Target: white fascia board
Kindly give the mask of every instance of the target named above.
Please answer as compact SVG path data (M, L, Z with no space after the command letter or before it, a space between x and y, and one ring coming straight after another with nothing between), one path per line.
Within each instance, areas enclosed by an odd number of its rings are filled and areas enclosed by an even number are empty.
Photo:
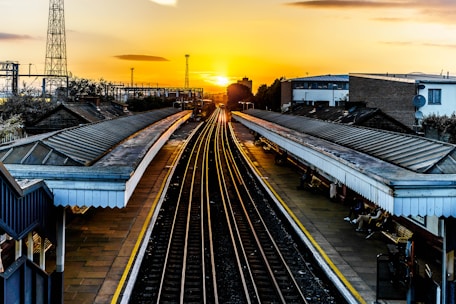
M339 151L331 151L328 147L337 148L337 145L320 140L324 147L310 144L293 136L294 131L271 123L242 113L233 113L234 119L283 148L306 163L334 178L334 182L339 181L348 187L369 200L395 215L407 216L414 215L456 216L456 174L422 174L411 171L369 156L365 154L359 153L360 160L356 160L356 151L349 153L340 153L344 148Z
M114 168L108 169L88 167L40 166L26 165L5 165L10 173L17 179L42 178L54 196L54 205L59 206L100 207L115 207L122 208L126 205L125 196L126 183L131 176L131 168Z

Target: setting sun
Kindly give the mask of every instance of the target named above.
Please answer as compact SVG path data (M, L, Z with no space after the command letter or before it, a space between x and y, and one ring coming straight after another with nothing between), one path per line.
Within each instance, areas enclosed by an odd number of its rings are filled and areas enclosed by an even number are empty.
M229 81L229 79L227 77L223 76L216 76L215 83L216 85L224 87L228 85Z

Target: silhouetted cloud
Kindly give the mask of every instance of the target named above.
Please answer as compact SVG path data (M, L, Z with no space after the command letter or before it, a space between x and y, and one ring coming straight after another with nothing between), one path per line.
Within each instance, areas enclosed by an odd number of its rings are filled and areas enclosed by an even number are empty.
M122 60L137 61L169 61L169 60L163 57L156 56L144 55L126 54L128 55L117 55L113 57L115 57Z
M305 9L334 10L373 10L377 9L381 10L390 9L405 9L412 13L408 17L403 19L407 21L428 22L444 24L455 24L456 20L454 16L456 13L456 1L452 0L372 0L368 1L356 0L309 0L305 1L286 2L285 5L303 8ZM390 16L393 18L377 18L374 20L389 22L396 21L402 21L399 19L394 19L394 16Z
M378 21L383 22L402 22L409 21L403 18L387 17L380 17L378 18L377 18L372 19Z
M447 48L456 48L456 44L433 43L422 43L402 41L383 41L379 43L395 46L405 46L424 47L428 47Z
M19 35L15 34L5 33L0 32L0 40L21 40L34 39L30 36L26 35Z
M325 8L377 8L375 7L381 8L404 7L410 7L414 4L410 1L406 2L378 1L356 1L334 0L314 0L310 1L304 1L290 2L286 5L298 6L302 7Z

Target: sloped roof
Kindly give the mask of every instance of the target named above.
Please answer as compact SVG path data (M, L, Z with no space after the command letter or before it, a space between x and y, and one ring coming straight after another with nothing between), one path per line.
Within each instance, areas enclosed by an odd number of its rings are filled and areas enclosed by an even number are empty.
M0 147L0 161L6 164L12 164L74 166L90 166L114 147L125 139L155 122L178 111L172 108L167 108L159 111L153 111L100 122L30 137Z
M326 121L342 123L344 124L371 127L379 129L403 133L414 134L413 130L383 112L377 108L371 108L355 106L349 106L348 109L337 107L329 107L299 106L288 114L308 117Z
M143 113L76 127L54 132L28 137L0 147L0 159L11 174L18 180L42 179L53 193L55 206L100 207L121 208L125 207L149 164L172 134L178 128L191 117L192 111L182 111L172 108L164 108Z
M97 122L106 119L111 119L126 115L122 110L115 107L110 104L112 103L100 103L98 109L93 103L85 102L66 102L59 105L52 110L30 123L30 126L36 125L40 122L49 117L53 115L57 112L63 110L67 111L86 123Z
M272 112L251 109L246 111L247 114L266 120L291 129L323 139L367 154L382 160L418 173L449 174L456 174L456 145L438 141L414 135L392 132L356 126L351 126L338 123L323 121L306 117L289 115Z

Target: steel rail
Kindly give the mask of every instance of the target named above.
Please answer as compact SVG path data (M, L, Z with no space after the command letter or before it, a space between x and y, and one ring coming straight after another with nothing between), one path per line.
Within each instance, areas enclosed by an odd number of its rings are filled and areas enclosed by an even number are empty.
M185 274L187 261L188 239L189 224L191 217L190 213L192 202L193 185L196 171L199 153L199 149L201 149L201 144L205 139L209 131L208 124L206 124L201 133L198 133L197 140L200 144L192 147L190 155L194 160L193 162L189 160L185 166L184 175L180 187L175 210L170 236L167 247L163 269L160 282L160 286L158 291L157 302L161 302L166 279L167 270L179 266L175 265L168 266L171 253L171 248L174 241L176 241L176 235L177 231L176 226L183 223L178 223L178 215L182 208L188 208L186 219L184 241L184 251L182 255L181 268L181 280L179 298L180 303L184 303L185 281ZM190 184L191 188L190 194L188 198L188 206L183 202L185 189L188 185L186 184L185 180L189 174L192 168L191 180ZM202 275L202 279L205 280L205 275ZM191 167L192 163L194 167ZM205 297L205 293L202 295Z
M275 250L287 272L289 277L292 281L296 290L299 294L301 299L304 303L308 303L307 302L306 298L302 292L288 263L284 257L277 243L272 235L269 230L268 226L261 215L257 205L245 183L236 161L234 159L233 152L231 146L227 146L233 165L233 167L236 172L236 177L240 179L240 185L242 185L249 199L251 204L254 208L258 217L261 222L262 228L267 234L271 243L273 244ZM230 134L225 134L226 138L235 138L234 130L231 128L229 128ZM255 231L254 226L251 230ZM247 212L245 208L243 205L245 212ZM251 224L251 221L248 222Z
M241 255L246 262L246 254L242 246L236 246L237 241L240 237L237 233L236 237L234 232L239 233L239 229L232 228L237 224L230 221L228 207L230 204L230 195L227 186L227 182L223 173L221 154L219 153L214 153L216 165L218 180L222 203L231 240L233 247L238 269L240 276L245 298L248 303L252 303L252 300L249 291L247 280L244 274L244 269L245 267L250 275L249 282L254 282L252 273L250 270L249 264L245 262L243 264L241 260ZM221 131L220 130L225 123L226 125L226 117L224 111L219 114L219 119L223 122L218 124L216 132L218 135ZM215 136L214 145L214 151L219 151L223 148L219 136ZM259 292L255 285L253 285L255 297L259 299Z
M246 209L245 204L243 198L243 194L241 194L240 189L236 183L232 183L234 188L237 196L237 199L244 214L241 221L246 221L250 229L250 233L256 244L255 248L259 251L263 261L264 266L265 266L270 279L275 290L275 292L282 303L287 303L283 295L267 257L264 250L263 245L259 238L254 226L252 223L249 213ZM228 143L228 139L226 130L226 126L222 135L224 140L223 141L224 145L223 150L224 156L228 165L227 167L228 171L227 173L231 176L232 179L239 178L242 180L242 177L235 172L239 172L235 162ZM233 220L235 220L236 216L241 216L234 211L235 206L231 205L229 206ZM240 240L241 244L243 241L242 236ZM258 295L258 299L261 299L260 295ZM255 277L253 273L250 276ZM245 256L248 261L247 254ZM238 225L235 226L239 229Z

